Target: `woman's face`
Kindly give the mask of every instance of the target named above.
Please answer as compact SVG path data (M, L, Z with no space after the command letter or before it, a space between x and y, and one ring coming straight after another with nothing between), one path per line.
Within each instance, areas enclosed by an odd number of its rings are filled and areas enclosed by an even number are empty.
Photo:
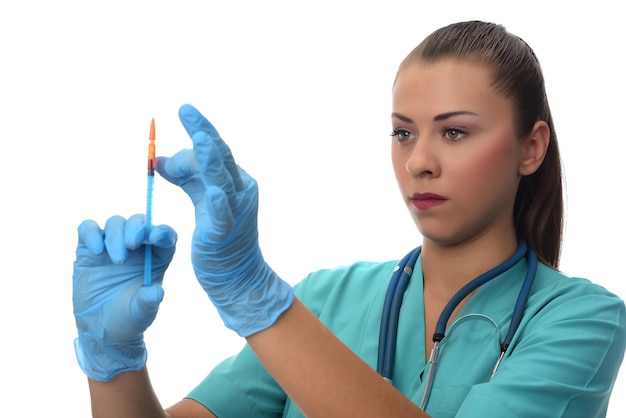
M520 177L518 170L523 153L522 142L515 135L512 104L491 87L491 73L487 67L467 60L445 59L432 63L415 62L399 71L393 90L392 135L392 162L401 193L418 228L425 239L444 245L457 244L487 235L496 237L504 233L515 233L513 221L513 205Z

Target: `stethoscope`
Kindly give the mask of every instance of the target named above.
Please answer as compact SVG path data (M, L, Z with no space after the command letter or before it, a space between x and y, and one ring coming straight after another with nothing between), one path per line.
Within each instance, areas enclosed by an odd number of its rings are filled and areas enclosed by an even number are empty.
M525 241L521 240L516 252L508 259L501 264L477 277L468 283L455 294L443 310L436 325L433 340L434 344L428 361L429 369L424 393L420 403L420 409L424 409L428 401L432 387L441 342L444 338L447 324L453 312L459 304L463 300L477 288L503 273L519 262L522 258L526 257L528 262L528 269L514 308L508 332L504 340L500 345L500 355L491 374L491 379L495 375L521 321L523 314L537 270L537 257L534 251L528 247ZM411 277L414 265L421 251L421 247L417 247L403 258L396 267L388 288L383 308L379 340L377 372L382 375L385 380L392 382L392 374L394 366L399 315L403 297Z

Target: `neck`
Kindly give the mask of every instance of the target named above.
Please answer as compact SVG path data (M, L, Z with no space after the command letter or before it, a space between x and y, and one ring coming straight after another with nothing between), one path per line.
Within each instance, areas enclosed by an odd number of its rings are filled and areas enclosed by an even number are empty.
M424 281L424 290L433 295L437 295L443 300L448 300L463 286L481 274L497 266L513 255L518 246L517 235L513 232L505 234L492 234L488 236L480 237L457 244L442 244L425 238L422 247L422 265Z

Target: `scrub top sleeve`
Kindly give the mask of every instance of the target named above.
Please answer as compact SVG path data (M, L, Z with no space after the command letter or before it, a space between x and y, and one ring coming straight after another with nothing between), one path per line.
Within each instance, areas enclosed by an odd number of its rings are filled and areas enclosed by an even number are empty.
M307 276L301 281L294 286L294 295L303 302L308 309L318 318L326 303L328 296L332 291L339 280L333 280L338 270L320 270Z
M246 345L238 355L225 360L216 366L204 380L185 397L200 403L219 417L278 418L282 416L286 400L286 395L260 362L250 347Z
M499 370L490 382L475 385L462 404L456 416L460 418L483 417L488 412L489 416L508 417L601 417L605 416L611 391L626 349L626 309L622 300L608 293L593 291L588 294L580 294L573 298L555 299L545 306L536 306L537 312L523 329L516 345L510 347L508 357L503 360Z
M277 418L283 416L287 398L285 393L261 363L251 348L246 344L240 353L218 364L205 379L190 392L186 397L200 403L219 417L272 417ZM320 280L310 284L309 276L294 287L294 293L299 298L318 315L324 302L325 298L320 296L332 281ZM306 295L313 294L313 300Z
M219 417L283 417L302 416L295 405L288 399L286 394L264 367L249 346L245 345L239 354L218 364L211 372L187 397L200 403ZM337 323L344 324L349 322L349 326L340 337L361 342L362 329L354 325L354 310L360 305L367 313L371 308L371 301L377 294L379 287L387 282L395 262L381 263L360 262L355 264L334 269L320 270L311 274L294 286L294 294L318 317L326 315L332 317L335 330L339 327ZM338 299L345 303L335 304ZM344 299L348 294L352 299ZM354 299L359 303L351 303Z

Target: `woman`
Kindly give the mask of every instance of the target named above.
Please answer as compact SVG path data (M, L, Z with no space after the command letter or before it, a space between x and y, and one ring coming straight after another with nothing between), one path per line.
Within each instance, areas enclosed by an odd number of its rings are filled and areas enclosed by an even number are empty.
M188 193L196 208L196 225L192 242L192 261L197 278L229 328L246 338L248 344L238 355L220 364L184 399L164 412L149 383L143 333L155 318L163 293L160 283L174 252L176 234L168 226L156 226L146 238L142 216L109 218L103 230L92 220L81 223L74 273L74 308L79 334L75 344L79 363L89 378L94 416L240 417L245 416L374 417L603 416L626 346L626 310L620 298L585 280L566 277L558 272L563 223L560 157L539 63L528 45L501 26L482 22L460 22L433 32L401 63L393 88L391 159L402 197L423 238L423 245L397 276L405 285L396 333L380 339L387 293L397 262L363 263L314 273L293 288L278 277L264 261L256 237L257 185L237 164L212 125L192 106L181 107L180 118L195 147L158 161L159 174ZM153 286L143 286L144 237L153 246ZM384 339L393 343L385 355L378 353Z

